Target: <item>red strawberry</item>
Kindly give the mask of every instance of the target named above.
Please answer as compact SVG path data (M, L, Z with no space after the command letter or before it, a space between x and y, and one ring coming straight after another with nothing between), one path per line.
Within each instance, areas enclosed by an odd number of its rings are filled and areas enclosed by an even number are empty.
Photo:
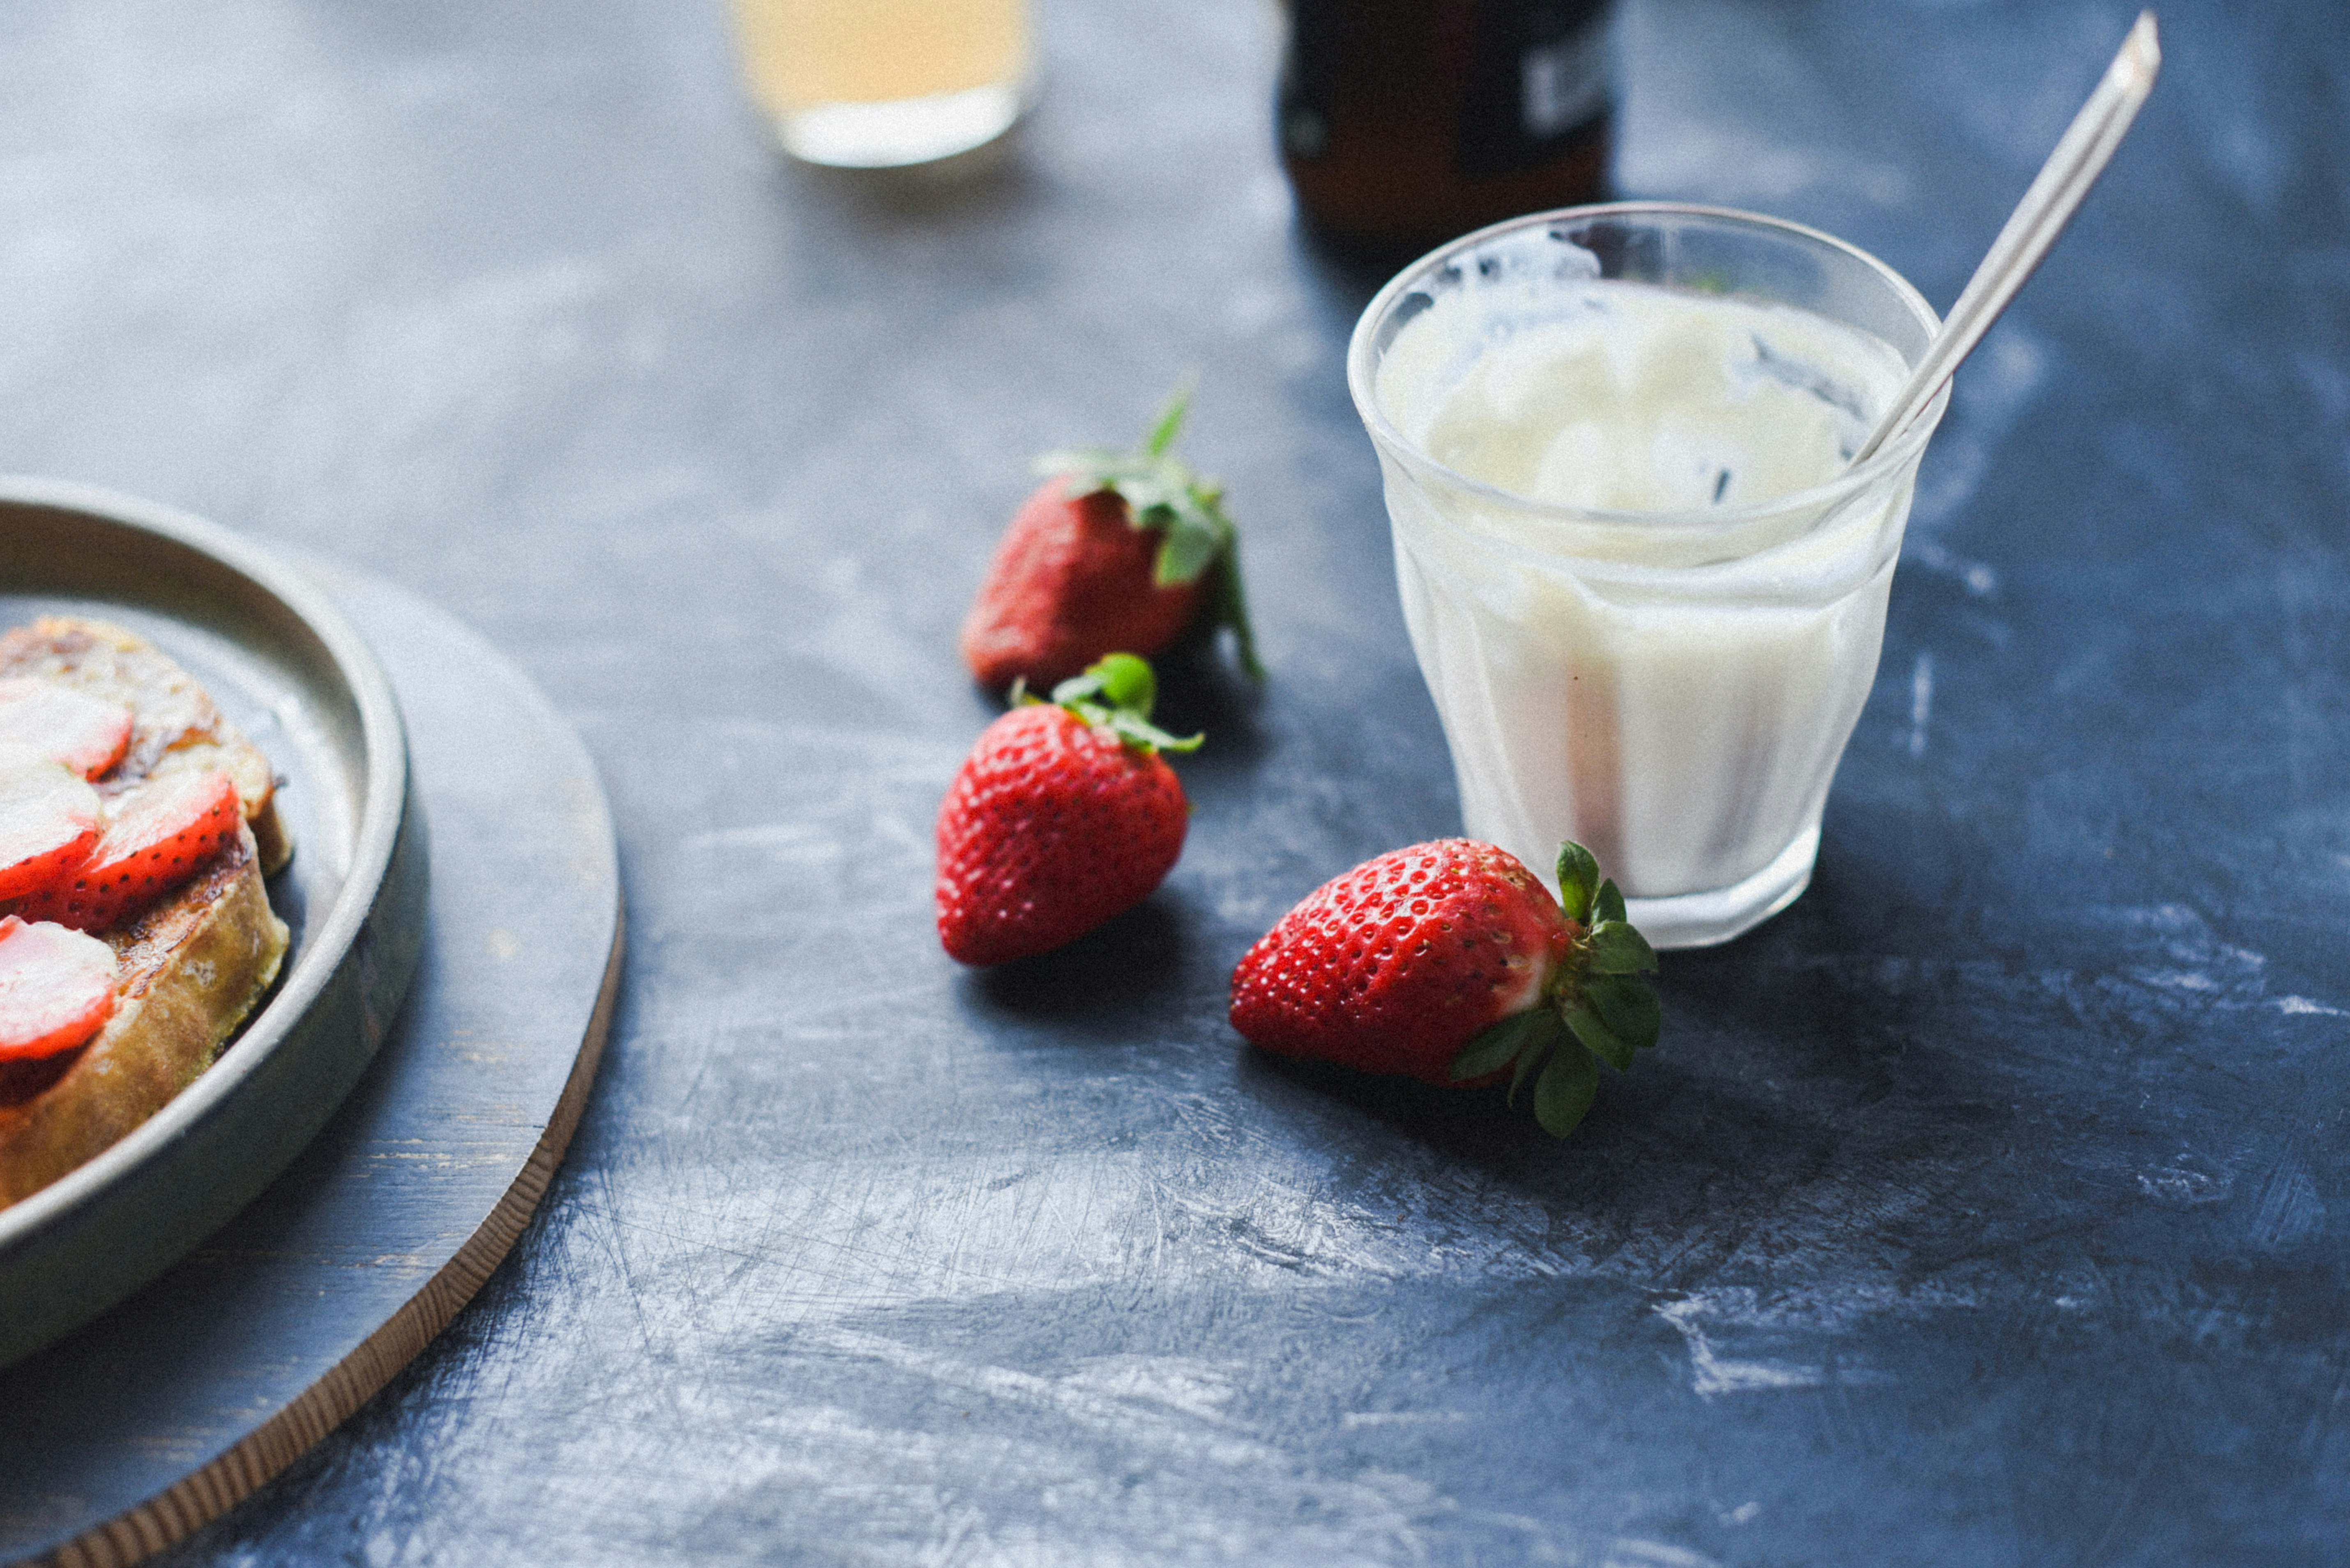
M116 1000L117 958L107 943L51 923L29 924L14 916L0 918L0 1062L46 1056L79 1045L94 1034L111 1014Z
M24 749L67 764L85 778L97 778L122 758L133 722L128 708L78 690L35 677L0 678L0 752L14 753Z
M1298 904L1243 956L1233 975L1231 1022L1244 1037L1264 1049L1445 1085L1488 1081L1514 1064L1511 1096L1535 1073L1534 1110L1544 1127L1561 1137L1573 1130L1593 1102L1599 1060L1627 1071L1637 1049L1655 1044L1660 1020L1655 993L1636 975L1657 967L1652 950L1626 920L1621 894L1580 845L1565 845L1557 866L1565 908L1514 857L1490 844L1451 838L1389 852L1325 885Z
M0 900L20 898L68 877L88 860L99 840L99 801L95 790L71 768L56 761L37 760L0 770Z
M1051 705L1029 700L984 730L949 789L937 821L939 936L951 957L972 965L996 964L1045 952L1086 933L1149 896L1178 860L1185 836L1189 810L1179 782L1159 750L1193 750L1201 739L1176 740L1147 722L1156 687L1149 664L1131 655L1115 653L1055 690Z
M151 779L116 800L94 851L78 873L28 898L20 910L28 919L52 921L84 931L104 930L140 910L193 875L236 834L242 820L237 789L226 773L181 773Z
M1242 597L1233 525L1222 510L1221 487L1197 477L1170 452L1188 408L1189 390L1179 391L1139 453L1085 452L1050 455L1037 466L1052 476L1015 514L961 631L960 650L980 682L999 691L1017 680L1043 688L1070 678L1115 649L1155 657L1204 613L1234 630L1243 664L1252 677L1261 676Z

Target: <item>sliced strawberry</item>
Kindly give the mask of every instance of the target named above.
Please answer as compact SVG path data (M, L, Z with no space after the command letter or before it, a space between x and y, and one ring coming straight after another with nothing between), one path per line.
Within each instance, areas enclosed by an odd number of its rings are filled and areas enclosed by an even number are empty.
M124 754L133 725L130 711L122 705L67 686L34 677L0 678L0 750L35 749L42 755L68 764L85 778L96 778L115 765Z
M54 921L83 931L104 930L142 909L195 873L236 834L241 822L238 794L229 774L213 772L171 774L153 778L117 800L92 854L78 872L27 898L20 910L27 919Z
M53 760L26 761L0 773L0 900L16 899L68 878L88 859L99 841L99 800L92 787L67 765Z
M11 915L0 919L0 1062L47 1056L83 1044L107 1022L115 1005L118 966L113 950L97 939L50 923L29 923Z

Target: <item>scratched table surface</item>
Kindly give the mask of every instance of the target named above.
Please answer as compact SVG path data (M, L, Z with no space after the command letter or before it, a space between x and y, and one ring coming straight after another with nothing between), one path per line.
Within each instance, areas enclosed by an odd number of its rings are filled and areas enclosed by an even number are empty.
M632 931L620 1011L588 1116L536 1224L473 1306L384 1394L263 1492L167 1555L170 1563L1799 1564L2333 1563L2350 1554L2350 42L2333 6L2191 0L2166 8L2163 83L2074 228L1966 370L1924 468L1876 687L1834 790L1817 879L1794 909L1734 945L1666 961L1666 1039L1561 1147L1497 1102L1289 1066L1246 1051L1224 1023L1226 975L1247 944L1310 887L1380 849L1458 830L1454 786L1397 610L1374 461L1343 390L1344 337L1376 282L1301 238L1271 148L1272 13L1256 1L1045 0L1045 96L1008 147L944 173L863 179L785 167L737 99L715 9L631 0L542 5L17 0L0 17L0 444L6 464L142 493L398 582L488 635L582 732L614 800ZM958 972L931 935L929 833L938 797L992 706L960 673L952 631L1037 450L1137 434L1186 366L1202 377L1189 450L1231 487L1272 682L1256 697L1206 665L1174 673L1170 721L1211 736L1181 767L1198 808L1183 862L1145 908L1059 958L994 974ZM1621 16L1620 189L1773 211L1849 236L1947 304L2130 20L2128 3L1632 0Z

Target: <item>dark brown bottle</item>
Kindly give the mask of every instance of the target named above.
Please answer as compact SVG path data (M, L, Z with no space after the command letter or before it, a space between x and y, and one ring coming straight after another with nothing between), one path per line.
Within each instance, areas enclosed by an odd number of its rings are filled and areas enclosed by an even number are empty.
M1289 31L1279 91L1277 124L1283 159L1305 220L1315 233L1345 251L1385 260L1401 260L1466 231L1519 213L1603 199L1610 140L1611 99L1607 38L1610 0L1288 0Z

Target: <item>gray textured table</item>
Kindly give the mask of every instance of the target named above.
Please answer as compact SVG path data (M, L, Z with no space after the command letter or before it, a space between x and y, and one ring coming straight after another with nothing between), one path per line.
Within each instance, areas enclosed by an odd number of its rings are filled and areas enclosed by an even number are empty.
M1967 371L1926 466L1876 691L1836 785L1818 879L1797 908L1736 945L1667 963L1667 1041L1561 1150L1494 1105L1281 1066L1243 1052L1222 1021L1230 963L1298 894L1369 853L1457 826L1448 766L1396 612L1374 465L1342 388L1343 336L1372 285L1300 244L1268 143L1271 44L1263 7L1046 0L1048 96L1013 147L957 180L830 178L781 165L733 96L717 17L704 8L593 0L563 8L26 0L0 13L0 432L11 468L98 481L335 555L438 601L497 641L581 729L613 796L633 938L604 1076L537 1223L469 1311L377 1400L269 1489L172 1553L173 1563L2327 1563L2349 1555L2350 527L2350 42L2331 5L2170 6L2164 84L2075 228ZM1272 682L1261 701L1191 678L1172 718L1211 732L1185 774L1200 807L1186 858L1151 905L1076 951L1014 974L958 974L928 930L929 823L987 703L960 679L951 633L1035 449L1137 431L1183 366L1203 371L1192 446L1242 514ZM1624 189L1769 209L1853 238L1946 304L2129 19L2126 5L1914 6L1638 0L1625 14Z

